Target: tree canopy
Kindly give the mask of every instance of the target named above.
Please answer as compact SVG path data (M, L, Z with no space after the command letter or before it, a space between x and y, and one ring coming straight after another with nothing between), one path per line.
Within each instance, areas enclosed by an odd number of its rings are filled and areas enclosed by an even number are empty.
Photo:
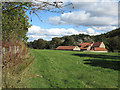
M3 30L2 35L2 39L8 39L13 38L20 39L26 41L28 39L26 35L27 31L30 26L28 22L29 18L25 13L27 10L31 16L31 12L32 13L38 16L38 17L41 21L42 18L39 17L37 13L40 11L46 11L60 13L61 11L61 13L65 12L61 9L66 6L71 5L71 3L67 4L62 3L64 2L59 1L53 2L46 1L42 1L34 0L36 1L26 2L3 2L2 5L2 28ZM32 22L32 19L31 20Z
M3 37L2 35L3 40L14 38L23 40L27 40L26 34L28 30L28 29L30 26L28 22L28 18L26 14L25 16L25 11L21 8L23 7L19 8L17 8L11 9L17 5L17 3L11 2L7 3L9 2L5 3L4 4L2 7L3 12L2 13L2 33ZM9 11L6 11L7 10Z

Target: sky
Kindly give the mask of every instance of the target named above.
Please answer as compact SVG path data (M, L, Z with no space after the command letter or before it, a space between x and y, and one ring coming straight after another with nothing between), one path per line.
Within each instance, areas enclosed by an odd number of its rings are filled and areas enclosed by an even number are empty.
M60 0L62 1L66 4L68 3L72 3L74 7L74 9L72 9L72 5L70 5L62 9L66 12L62 13L56 13L45 11L39 11L38 16L37 16L34 14L30 15L27 11L26 14L31 18L32 18L32 23L31 20L30 18L29 21L29 22L32 26L28 29L27 36L29 37L28 42L31 41L37 40L40 38L41 38L48 41L55 37L60 37L70 35L76 34L74 35L81 34L98 35L112 30L118 28L118 1L116 0ZM39 19L40 17L42 20L42 21ZM53 1L55 0L51 0ZM70 11L72 12L69 12Z

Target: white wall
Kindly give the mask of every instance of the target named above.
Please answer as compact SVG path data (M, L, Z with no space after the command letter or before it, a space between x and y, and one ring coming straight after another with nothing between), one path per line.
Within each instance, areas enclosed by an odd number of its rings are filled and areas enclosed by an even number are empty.
M109 52L107 51L89 51L92 52Z
M105 48L105 46L103 42L102 42L100 46L101 47Z
M80 49L77 45L73 50L81 51L80 50Z
M94 43L94 41L88 48L87 50L90 51L91 47Z

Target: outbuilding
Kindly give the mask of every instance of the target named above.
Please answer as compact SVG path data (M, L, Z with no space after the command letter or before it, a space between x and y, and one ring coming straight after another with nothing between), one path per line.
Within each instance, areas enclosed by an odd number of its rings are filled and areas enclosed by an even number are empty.
M84 43L81 43L78 45L80 49L80 51L84 51L97 52L108 52L106 48L105 47L104 43L102 42L88 42Z
M59 46L55 49L58 50L69 50L76 51L80 51L80 48L77 46Z

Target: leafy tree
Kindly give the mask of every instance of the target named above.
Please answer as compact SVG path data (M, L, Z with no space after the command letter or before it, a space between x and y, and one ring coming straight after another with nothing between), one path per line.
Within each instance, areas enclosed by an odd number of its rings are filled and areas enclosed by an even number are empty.
M100 35L102 40L105 44L107 49L110 51L114 52L116 50L120 50L120 44L119 39L120 41L120 34L119 36L120 30L120 28L113 30L104 34Z
M54 37L56 38L52 38L52 41L50 43L49 48L53 48L52 49L56 48L56 47L61 45L61 43L62 43L60 38Z
M65 11L61 10L63 6L64 7L69 5L73 5L70 3L68 3L66 4L60 1L52 2L46 1L42 1L34 0L36 1L26 2L3 2L2 5L2 13L3 13L2 17L3 35L4 36L2 36L4 40L7 39L13 38L22 39L24 41L25 41L29 38L26 37L26 33L28 30L28 29L30 26L28 22L28 18L30 18L25 15L25 12L29 11L30 16L32 14L33 14L37 15L40 20L42 19L38 16L37 12L38 13L40 11L46 11L60 13L60 12L62 13ZM31 20L32 22L32 19Z
M109 46L109 47L113 53L114 50L120 50L120 41L119 43L120 37L116 36L108 40Z
M35 40L32 42L28 42L27 45L28 47L36 49L46 49L47 47L48 42L42 39L37 39L39 40Z
M31 42L27 42L27 46L30 48L34 48L33 47L32 43L33 44L32 40Z
M42 39L38 39L37 44L38 45L38 49L45 49L46 47L47 42L46 41Z
M26 35L27 32L29 27L30 27L29 23L28 22L28 18L25 14L25 11L21 8L23 7L13 9L13 10L11 10L13 7L14 7L19 3L8 2L10 3L6 2L2 7L3 12L2 15L2 28L3 32L2 30L3 35L2 33L3 37L2 35L3 40L5 40L13 38L19 39L25 41L28 39ZM5 12L5 10L10 10L10 12L8 11Z
M38 47L37 40L33 40L35 41L32 43L32 45L34 49L38 49Z
M67 36L66 35L65 40L62 45L66 46L70 46L75 44L74 43L75 41L73 37Z

